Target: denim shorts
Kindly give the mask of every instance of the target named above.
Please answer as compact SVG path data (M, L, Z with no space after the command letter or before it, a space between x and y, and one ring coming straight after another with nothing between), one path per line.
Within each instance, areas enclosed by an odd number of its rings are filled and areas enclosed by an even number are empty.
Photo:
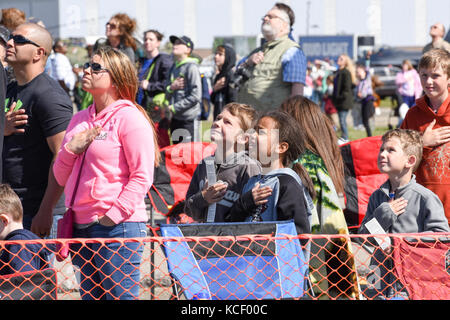
M126 241L120 242L114 241L110 242L102 240L97 243L76 243L71 245L72 257L72 263L80 268L80 293L83 300L100 299L110 300L114 299L129 300L138 298L140 285L140 267L144 246L144 242L136 242ZM125 222L110 227L99 224L94 224L84 229L74 229L74 238L138 238L145 237L147 234L145 223L141 222Z

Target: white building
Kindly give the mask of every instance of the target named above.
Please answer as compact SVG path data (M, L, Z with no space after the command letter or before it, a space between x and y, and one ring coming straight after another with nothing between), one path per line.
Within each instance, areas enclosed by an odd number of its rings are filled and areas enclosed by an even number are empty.
M54 36L65 38L104 35L105 24L112 15L121 11L137 19L138 29L136 36L140 37L143 31L150 28L155 28L161 31L167 36L171 34L186 34L192 38L196 48L208 48L212 46L214 36L225 36L240 35L253 36L259 33L261 17L272 7L277 0L103 0L0 0L0 8L16 7L24 11L27 15L42 19ZM289 0L283 1L292 7L296 15L296 22L294 26L294 36L309 34L325 35L342 34L370 34L375 36L378 45L405 46L422 46L430 40L428 34L430 25L439 21L450 27L450 0L316 0Z

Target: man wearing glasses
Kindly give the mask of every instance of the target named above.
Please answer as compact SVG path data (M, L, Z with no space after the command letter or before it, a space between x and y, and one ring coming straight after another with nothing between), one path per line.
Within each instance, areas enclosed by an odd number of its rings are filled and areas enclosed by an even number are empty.
M61 214L65 211L62 195L63 188L58 186L51 170L52 163L60 147L67 127L73 114L72 102L67 94L57 82L44 72L45 65L52 47L52 37L46 29L36 24L28 23L19 26L10 34L6 49L6 62L13 67L16 80L7 86L5 106L6 117L4 133L3 154L3 183L8 183L20 197L24 212L23 222L25 228L42 237L50 235L53 218L53 210L56 206L55 212Z
M255 50L245 59L243 67L251 70L251 75L248 80L242 85L239 91L238 98L238 102L249 104L260 110L268 110L278 108L285 99L293 95L302 95L306 76L306 59L304 54L299 45L288 37L290 33L296 17L290 7L282 3L276 3L274 7L262 18L261 30L266 42L263 46Z

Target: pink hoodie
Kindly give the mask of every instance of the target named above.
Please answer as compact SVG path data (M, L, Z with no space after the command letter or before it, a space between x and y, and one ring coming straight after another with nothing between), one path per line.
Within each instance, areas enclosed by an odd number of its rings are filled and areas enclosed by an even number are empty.
M413 96L417 99L421 97L422 93L422 86L420 81L420 77L415 68L407 71L397 73L396 78L396 83L398 90L401 95L409 96Z
M153 131L149 123L135 105L127 100L118 100L97 114L94 103L88 108L75 114L68 127L60 150L53 167L53 171L58 184L65 187L66 206L69 207L83 155L75 155L65 147L74 134L98 125L103 126L103 132L92 142L87 151L74 204L72 208L75 213L75 223L84 224L90 223L105 215L117 224L123 222L144 222L148 221L144 200L145 195L153 182L154 156Z

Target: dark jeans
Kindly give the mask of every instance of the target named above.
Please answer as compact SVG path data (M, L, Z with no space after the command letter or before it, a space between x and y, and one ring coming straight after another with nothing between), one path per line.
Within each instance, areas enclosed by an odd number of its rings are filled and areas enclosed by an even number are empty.
M409 107L410 108L415 105L415 96L408 96L402 95L402 99L404 103L406 103Z
M140 267L144 246L143 242L132 242L128 241L120 242L115 241L113 242L105 242L79 243L71 244L72 256L72 262L80 268L80 293L83 300L91 300L95 299L108 300L116 299L127 300L137 299L139 295L140 281ZM147 233L145 223L141 222L126 222L110 227L104 226L97 223L85 229L74 229L74 238L132 238L145 237Z
M347 118L349 111L350 110L339 110L338 112L339 122L341 130L341 137L344 139L348 140L348 133L347 122Z
M194 141L194 120L181 120L172 118L170 125L170 129L172 141L173 144L181 143L190 142Z

